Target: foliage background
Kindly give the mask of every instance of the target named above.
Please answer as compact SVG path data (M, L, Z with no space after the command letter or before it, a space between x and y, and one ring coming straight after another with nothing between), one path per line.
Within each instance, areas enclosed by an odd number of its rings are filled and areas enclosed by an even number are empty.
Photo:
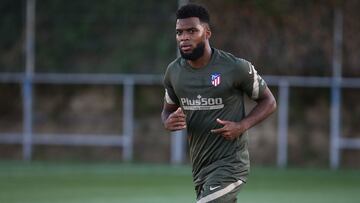
M102 1L90 0L65 1L57 0L36 0L36 60L35 72L40 73L138 73L163 74L166 67L176 56L175 30L174 30L177 1L156 0L106 0ZM261 75L332 76L333 32L334 9L341 8L344 16L343 35L343 77L360 77L360 27L359 18L360 1L352 0L307 0L303 1L289 0L226 0L222 1L208 0L190 1L205 4L211 14L213 36L211 42L213 46L225 50L250 61L256 66ZM122 131L122 88L117 86L36 85L35 89L34 116L34 131L44 133L116 133ZM327 88L292 88L290 96L289 123L289 161L291 165L310 166L328 166L329 137L330 93ZM162 104L163 91L160 86L136 86L135 132L135 157L136 161L155 162L168 162L170 149L169 142L170 138L162 128L159 118ZM25 0L1 0L0 5L0 72L24 72L24 38ZM34 150L34 159L96 159L117 160L121 159L120 150L115 148L36 146ZM21 87L16 84L0 84L0 93L2 98L9 98L0 100L0 132L22 132L22 108ZM262 164L274 164L276 160L276 113L268 121L251 130L250 145L253 163ZM360 95L358 89L347 89L343 91L342 118L342 132L345 137L359 137L360 127L357 123L360 119ZM359 167L360 152L355 150L343 150L342 166ZM21 159L21 145L2 145L0 149L0 158L10 158ZM273 92L277 97L277 87L272 87Z
M124 0L118 1L112 0L98 1L94 0L66 1L55 0L51 1L37 0L36 20L36 72L50 72L139 73L162 73L166 66L176 55L176 45L174 39L174 30L175 12L177 8L177 1L155 0L146 1L138 0L128 1ZM310 1L282 0L269 1L263 0L232 0L218 1L212 0L202 1L190 1L207 6L211 13L213 34L212 42L213 46L226 50L251 61L261 68L264 74L281 75L296 75L331 76L332 49L334 8L342 8L344 15L344 37L343 68L345 77L359 76L358 68L360 64L359 54L360 38L357 34L360 30L358 9L360 8L360 2L355 0ZM2 41L0 48L0 72L23 71L24 16L25 0L3 0L0 5L0 26Z

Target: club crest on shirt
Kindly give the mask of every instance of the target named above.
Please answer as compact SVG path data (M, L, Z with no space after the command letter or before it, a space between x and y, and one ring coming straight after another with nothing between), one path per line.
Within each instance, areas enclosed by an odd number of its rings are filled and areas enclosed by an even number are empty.
M216 87L217 86L221 83L221 74L219 73L215 73L211 74L211 84Z

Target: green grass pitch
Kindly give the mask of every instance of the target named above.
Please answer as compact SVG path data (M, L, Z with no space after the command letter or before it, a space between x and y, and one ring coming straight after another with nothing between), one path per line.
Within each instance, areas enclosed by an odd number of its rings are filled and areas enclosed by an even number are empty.
M0 203L132 203L186 203L195 202L195 196L191 179L191 169L187 166L174 167L165 165L100 163L70 163L38 162L27 163L12 161L0 161ZM360 203L360 171L352 170L345 170L333 171L321 169L291 169L281 170L273 168L253 168L248 182L239 194L239 203L350 203Z

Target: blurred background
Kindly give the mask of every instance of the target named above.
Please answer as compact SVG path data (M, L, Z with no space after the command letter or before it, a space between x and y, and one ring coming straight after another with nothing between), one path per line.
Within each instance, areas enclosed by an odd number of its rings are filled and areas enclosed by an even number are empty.
M162 76L167 66L176 56L176 48L174 28L176 10L181 1L69 1L36 1L36 8L30 11L35 17L30 23L25 0L3 0L0 5L1 12L0 79L0 132L8 135L0 140L0 158L7 159L76 159L123 160L121 146L99 146L89 143L72 144L59 138L64 144L48 141L52 135L83 135L82 140L87 135L124 135L124 116L130 116L133 151L131 160L138 161L167 163L171 161L171 137L162 128L160 117L163 99ZM360 97L357 78L360 74L360 43L359 2L354 0L340 1L296 1L292 0L262 1L190 1L205 4L211 14L213 36L211 42L213 46L230 52L253 63L268 82L275 95L279 96L280 83L287 85L286 118L288 158L289 165L328 167L330 160L332 85L330 78L335 75L350 79L354 87L342 89L340 95L338 133L340 137L359 137ZM250 146L254 164L276 165L279 126L279 111L260 126L250 130ZM340 151L340 164L345 167L360 167L360 150L347 148ZM32 95L31 110L27 110L24 104L27 96L24 92L26 69L30 69ZM126 79L133 85L130 89L132 112L124 115ZM30 129L33 138L31 150L24 156L22 132L29 134ZM340 45L335 44L335 35L340 35ZM26 111L30 112L30 120L26 120ZM336 21L336 11L340 16L340 21ZM48 135L45 140L36 136ZM185 154L181 160L188 162ZM24 122L30 122L31 128ZM314 79L308 82L306 78Z
M181 132L171 134L163 129L160 119L164 92L162 85L162 76L167 66L177 55L175 36L175 13L178 7L188 2L200 3L206 6L211 13L212 46L230 52L239 57L251 61L268 83L278 102L278 111L264 122L249 131L250 137L249 143L252 165L258 167L337 169L360 170L360 88L360 12L360 2L356 0L307 1L285 0L226 0L222 1L130 0L106 0L102 1L88 0L67 1L59 0L1 0L0 8L0 159L4 161L14 160L37 161L65 161L156 164L188 166L189 162L185 137ZM247 111L255 104L247 101Z

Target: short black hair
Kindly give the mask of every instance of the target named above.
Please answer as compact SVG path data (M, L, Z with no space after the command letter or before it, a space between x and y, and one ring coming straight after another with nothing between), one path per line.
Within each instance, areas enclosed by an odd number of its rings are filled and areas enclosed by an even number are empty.
M210 22L210 17L208 12L206 8L200 5L194 4L188 4L179 8L176 13L176 19L183 19L193 17L198 17L200 21L201 22L209 24Z

